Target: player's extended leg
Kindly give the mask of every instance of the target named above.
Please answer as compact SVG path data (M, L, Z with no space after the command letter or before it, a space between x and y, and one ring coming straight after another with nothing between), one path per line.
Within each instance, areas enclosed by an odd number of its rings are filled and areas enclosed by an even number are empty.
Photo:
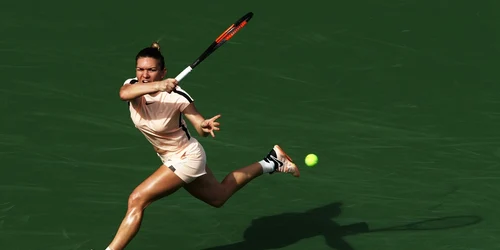
M142 220L144 209L153 202L161 198L173 193L183 186L185 183L175 174L169 168L162 165L158 170L157 170L137 187L134 190L129 197L128 204L128 208L125 216L113 240L107 249L112 250L121 250L125 248L127 244L131 241L138 231Z
M265 173L281 172L286 173L290 173L296 177L300 176L299 170L290 157L276 144L274 147L264 159L245 167L234 171L228 174L221 183L219 183L209 168L206 169L207 174L197 178L196 180L184 186L187 191L195 197L215 207L221 207L231 196L248 183L255 178Z

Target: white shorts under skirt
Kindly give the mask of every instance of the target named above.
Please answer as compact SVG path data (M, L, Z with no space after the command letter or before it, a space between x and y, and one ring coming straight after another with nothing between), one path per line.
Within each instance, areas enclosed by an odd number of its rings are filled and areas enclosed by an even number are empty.
M190 144L185 148L178 153L162 155L158 154L164 165L169 168L186 183L190 183L198 177L206 174L206 155L203 146L194 138L190 138Z

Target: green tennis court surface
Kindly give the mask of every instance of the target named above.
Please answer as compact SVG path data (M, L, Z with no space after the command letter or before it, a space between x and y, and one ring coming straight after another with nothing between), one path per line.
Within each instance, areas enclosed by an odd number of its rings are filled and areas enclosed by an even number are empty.
M185 79L182 83L206 117L221 113L222 129L216 138L200 138L207 152L209 164L219 179L230 171L260 159L278 142L303 168L299 180L287 175L267 175L257 179L238 193L221 209L212 208L181 191L148 207L140 233L127 249L322 249L355 250L392 249L486 250L499 248L500 219L498 215L500 182L500 105L498 80L500 20L496 11L500 6L497 1L345 1L272 2L260 0L238 3L232 1L124 2L113 4L100 1L62 2L17 1L3 3L0 12L0 69L3 79L0 89L2 120L0 124L0 249L18 250L49 250L104 249L112 238L125 212L129 192L161 164L151 147L130 121L126 103L119 101L118 90L124 80L134 75L134 55L143 47L160 38L171 78L187 66L232 22L250 10L256 14L247 26ZM317 153L320 161L316 168L304 168L303 159L307 153ZM426 221L413 227L388 228Z

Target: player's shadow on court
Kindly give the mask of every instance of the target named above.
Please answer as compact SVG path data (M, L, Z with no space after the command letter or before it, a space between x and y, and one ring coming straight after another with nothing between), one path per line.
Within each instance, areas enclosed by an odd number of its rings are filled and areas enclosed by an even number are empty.
M391 231L424 230L432 230L447 229L475 224L480 222L482 218L475 216L463 216L445 217L415 222L408 224L376 229L370 229L366 222L361 222L342 226L331 220L341 214L341 203L332 203L301 213L288 213L258 218L252 221L252 224L244 231L244 241L231 244L213 247L204 250L256 250L279 249L296 243L301 240L318 236L323 236L327 245L332 249L343 250L353 250L354 248L345 241L344 237L358 234Z

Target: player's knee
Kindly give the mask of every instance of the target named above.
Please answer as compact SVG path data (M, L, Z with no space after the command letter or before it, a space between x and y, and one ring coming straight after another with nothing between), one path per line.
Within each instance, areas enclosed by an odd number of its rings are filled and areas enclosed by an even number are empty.
M146 207L147 201L144 194L141 192L133 191L129 196L128 203L128 207L131 208L138 208L143 209Z
M224 205L226 201L225 200L217 199L219 200L214 200L209 203L212 206L216 208L220 208L224 206L222 205Z
M223 188L216 192L215 198L214 196L213 199L210 200L209 204L214 207L216 208L220 208L224 206L224 205L228 199L227 191Z

